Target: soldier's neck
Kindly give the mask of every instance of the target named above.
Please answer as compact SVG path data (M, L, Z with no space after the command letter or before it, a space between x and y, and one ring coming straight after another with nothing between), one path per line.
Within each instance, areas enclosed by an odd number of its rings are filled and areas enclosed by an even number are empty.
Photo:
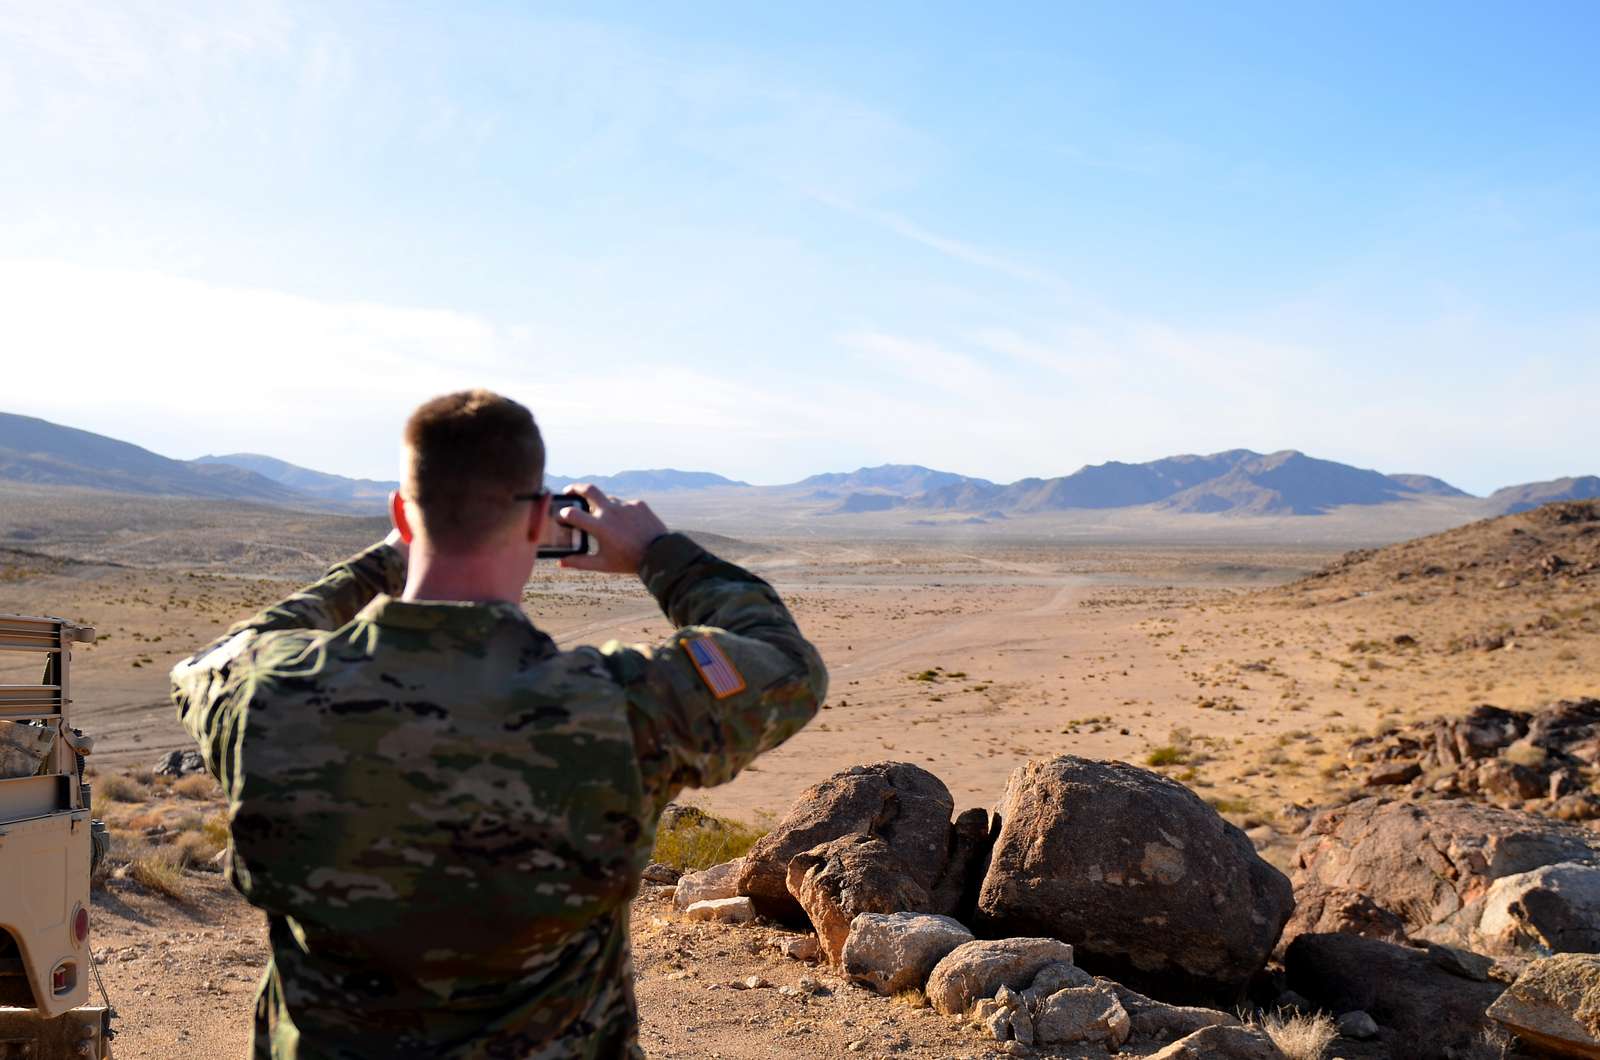
M520 602L522 586L526 583L527 573L519 573L507 558L490 555L444 556L414 549L409 559L406 584L400 598L405 601Z

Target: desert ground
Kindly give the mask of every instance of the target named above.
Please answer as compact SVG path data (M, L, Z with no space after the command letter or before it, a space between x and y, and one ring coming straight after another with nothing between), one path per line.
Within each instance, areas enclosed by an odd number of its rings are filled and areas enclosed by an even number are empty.
M1532 577L1503 549L1481 559L1483 531L1453 530L1410 559L1403 550L1341 570L1338 534L1300 542L1139 541L1060 535L1041 523L982 538L823 526L765 536L727 524L700 535L711 549L753 568L777 586L830 665L831 690L824 710L805 731L722 788L685 794L686 803L758 827L775 819L810 785L849 765L892 759L920 764L943 779L961 807L994 805L1010 772L1025 760L1065 753L1150 765L1188 784L1246 830L1268 859L1286 866L1304 808L1339 801L1360 784L1360 767L1344 756L1351 739L1432 715L1457 714L1482 701L1521 709L1594 692L1600 657L1600 580ZM75 720L95 737L96 804L129 857L182 835L191 848L169 873L118 871L96 891L95 945L120 1022L119 1057L228 1056L243 1052L253 990L266 954L260 920L205 863L222 840L214 787L149 776L161 753L190 746L167 701L167 669L226 627L316 575L324 565L380 536L379 522L282 513L181 501L124 503L110 525L96 498L17 491L0 504L0 611L60 615L98 628L99 640L74 652ZM675 922L659 899L641 899L634 914L644 1041L653 1056L763 1057L797 1049L806 1055L979 1056L995 1044L922 1010L889 1004L770 952L773 928L721 930ZM671 629L636 580L539 569L525 592L525 610L562 644L661 640ZM730 988L752 974L769 980L774 991ZM828 993L799 988L808 976Z

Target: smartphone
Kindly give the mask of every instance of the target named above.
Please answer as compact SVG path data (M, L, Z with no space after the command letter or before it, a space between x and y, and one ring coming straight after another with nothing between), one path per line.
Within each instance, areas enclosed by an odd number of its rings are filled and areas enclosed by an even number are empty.
M586 531L559 522L557 516L566 509L576 506L588 512L589 505L586 499L580 495L568 493L552 496L548 515L538 544L537 553L538 558L556 558L584 554L589 551L589 536Z

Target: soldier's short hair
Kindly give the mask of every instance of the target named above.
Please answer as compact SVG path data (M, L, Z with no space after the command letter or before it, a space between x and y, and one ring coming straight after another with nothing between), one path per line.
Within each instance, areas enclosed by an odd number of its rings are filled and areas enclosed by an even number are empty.
M487 390L473 389L438 396L416 408L405 425L404 439L408 454L403 493L419 507L426 536L445 549L466 550L486 542L507 523L517 502L512 496L542 489L545 454L541 434L530 411L517 402Z

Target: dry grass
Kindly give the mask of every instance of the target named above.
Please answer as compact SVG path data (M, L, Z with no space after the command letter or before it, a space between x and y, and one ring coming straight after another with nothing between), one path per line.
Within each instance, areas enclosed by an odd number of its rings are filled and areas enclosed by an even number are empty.
M98 779L94 786L94 794L114 802L134 803L144 801L149 795L148 789L138 783L131 777L119 774L109 774Z
M220 785L208 774L194 774L175 781L171 786L171 790L174 794L187 799L212 799L221 797Z
M930 1003L924 991L919 988L908 988L895 994L892 999L892 1003L913 1009L921 1009L928 1008Z
M699 871L744 855L767 831L730 820L708 816L699 821L683 821L672 827L663 827L658 832L652 859L683 871Z
M1264 1014L1260 1020L1260 1028L1289 1060L1323 1060L1329 1047L1338 1036L1337 1027L1332 1018L1325 1014L1303 1015L1281 1011L1276 1014Z
M187 890L183 877L183 865L180 854L173 850L154 850L135 857L127 863L127 876L146 889L178 901L184 901L187 896Z

